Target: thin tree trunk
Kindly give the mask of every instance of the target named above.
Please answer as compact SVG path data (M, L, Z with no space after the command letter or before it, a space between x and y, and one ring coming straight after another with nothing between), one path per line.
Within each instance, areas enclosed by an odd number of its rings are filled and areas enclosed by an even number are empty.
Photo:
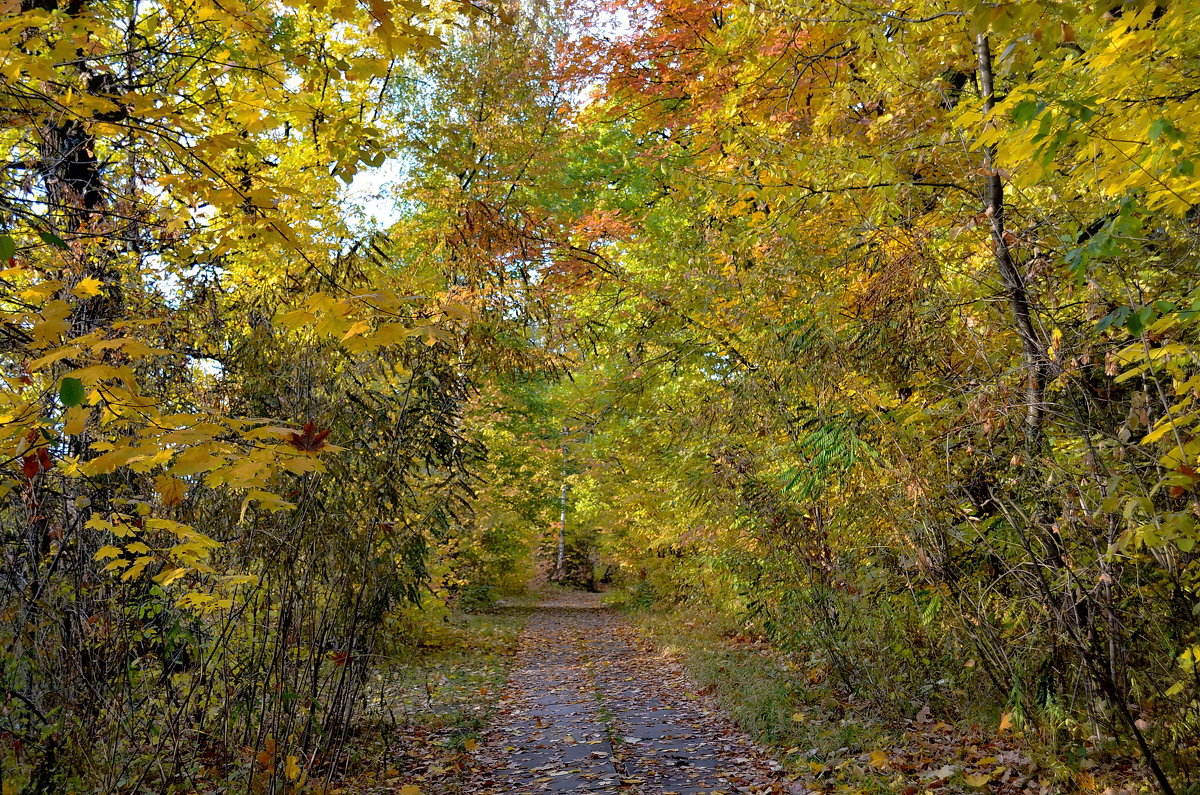
M1040 452L1042 444L1042 428L1045 414L1044 395L1048 371L1048 361L1033 324L1026 283L1023 274L1015 262L1005 225L1004 185L995 163L996 146L988 145L983 148L984 162L984 209L989 220L995 258L1008 299L1022 348L1026 377L1026 397L1025 434L1027 454L1031 462ZM992 60L989 38L986 34L979 34L976 40L980 88L985 119L995 106Z
M566 432L564 428L561 445L561 453L562 457L561 468L560 519L558 529L556 562L554 579L560 579L564 576L565 552L565 531L567 514L568 494L569 489L567 478L567 457L568 453L566 439Z
M989 220L995 259L1007 294L1017 332L1021 342L1026 378L1025 440L1028 470L1033 470L1036 479L1037 461L1043 445L1043 426L1046 412L1044 395L1050 368L1049 360L1034 328L1025 279L1014 258L1005 226L1004 184L995 163L996 146L984 146L984 209ZM1122 720L1132 734L1164 795L1174 795L1174 790L1128 707L1125 694L1104 665L1104 671L1083 639L1071 633L1081 653L1089 664L1097 684L1110 695ZM994 76L989 37L980 33L976 39L977 63L983 114L985 118L993 111L995 104ZM1058 570L1063 566L1059 543L1053 532L1045 532L1051 564ZM1053 595L1047 588L1046 598L1048 603L1053 601ZM1082 596L1077 593L1072 596L1077 600Z

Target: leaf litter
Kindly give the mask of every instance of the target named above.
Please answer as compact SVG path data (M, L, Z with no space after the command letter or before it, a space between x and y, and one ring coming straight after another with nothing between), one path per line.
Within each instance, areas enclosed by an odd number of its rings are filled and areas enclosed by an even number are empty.
M676 661L664 656L646 642L626 619L588 595L581 595L573 602L562 600L536 610L524 629L512 674L495 721L477 755L478 766L470 790L481 793L554 793L627 792L668 795L718 795L722 793L787 793L779 765L722 714Z

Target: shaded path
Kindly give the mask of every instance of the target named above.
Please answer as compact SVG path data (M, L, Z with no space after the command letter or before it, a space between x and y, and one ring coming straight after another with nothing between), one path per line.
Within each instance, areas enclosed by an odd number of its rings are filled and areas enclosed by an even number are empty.
M622 617L592 601L544 603L532 614L522 634L515 665L498 714L479 755L481 767L470 791L484 793L558 793L623 792L690 795L699 793L784 792L773 770L774 764L702 698L695 683L682 674L677 665L645 645Z

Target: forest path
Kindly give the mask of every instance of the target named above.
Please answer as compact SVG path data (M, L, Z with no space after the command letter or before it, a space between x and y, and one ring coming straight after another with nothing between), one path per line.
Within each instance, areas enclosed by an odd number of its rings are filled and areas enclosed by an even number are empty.
M602 606L593 595L578 595L539 604L522 632L514 667L495 720L478 755L480 766L470 791L482 793L643 793L647 795L785 792L773 762L710 704L675 662L649 647L622 616Z

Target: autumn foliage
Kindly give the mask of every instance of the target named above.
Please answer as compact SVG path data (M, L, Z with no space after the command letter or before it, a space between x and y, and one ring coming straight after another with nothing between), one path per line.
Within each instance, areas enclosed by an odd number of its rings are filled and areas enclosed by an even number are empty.
M614 580L643 602L703 609L814 663L881 714L966 716L964 692L995 714L996 728L1138 759L1138 775L1170 794L1200 782L1200 671L1197 461L1200 198L1200 18L1193 3L865 3L624 0L615 3L161 2L10 0L0 21L0 376L0 678L0 755L4 792L318 791L339 781L380 651L415 644L416 626L450 608L483 603L532 574ZM391 192L362 199L383 178Z

